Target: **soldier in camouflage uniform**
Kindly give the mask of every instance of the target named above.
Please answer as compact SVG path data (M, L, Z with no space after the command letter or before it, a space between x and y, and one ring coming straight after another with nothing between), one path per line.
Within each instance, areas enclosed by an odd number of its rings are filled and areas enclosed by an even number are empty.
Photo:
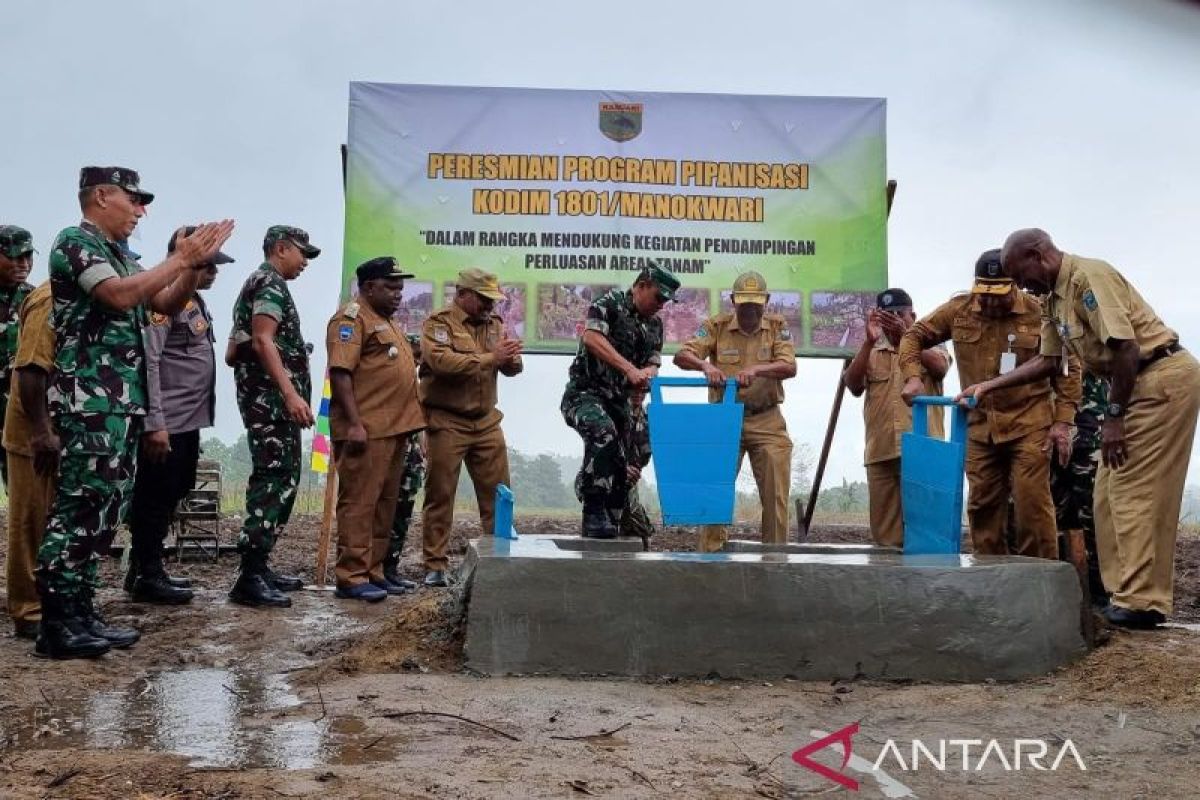
M608 291L589 306L577 354L569 369L569 380L559 407L564 419L584 439L584 460L575 482L576 494L583 504L583 536L609 539L617 535L616 523L625 509L630 483L631 448L628 437L632 429L630 400L633 393L644 393L660 365L664 339L662 320L657 316L666 303L673 300L680 281L666 268L656 265L641 271L630 289Z
M404 465L393 523L388 552L383 564L383 573L386 580L411 592L417 588L417 584L402 577L399 571L399 565L415 506L415 500L424 482L426 469L421 440L421 432L417 431L408 436L408 451L404 461Z
M4 416L11 388L11 365L16 349L18 333L18 312L24 300L34 287L26 281L32 265L33 244L30 232L15 225L1 225L0 230L0 433L2 433ZM0 477L6 488L8 484L7 461L4 449L0 445Z
M1108 597L1100 573L1097 553L1093 501L1093 489L1100 459L1101 441L1101 429L1108 401L1108 381L1090 372L1083 374L1083 394L1074 422L1076 429L1069 461L1064 467L1052 460L1050 481L1056 512L1057 529L1061 531L1079 529L1083 531L1088 560L1089 582L1093 602L1102 607L1107 605Z
M233 222L204 225L182 240L164 262L147 272L116 243L129 237L154 196L141 189L138 173L121 167L86 167L81 170L79 196L84 218L80 225L62 230L50 250L51 323L56 335L55 363L47 400L62 446L58 485L39 553L36 576L43 612L35 654L56 658L96 657L112 647L130 647L140 636L135 630L109 626L97 615L93 600L98 583L98 554L106 551L127 510L134 478L135 456L147 404L142 329L147 323L147 309L174 315L194 292L201 274L196 268L207 261L232 232Z
M309 361L310 346L304 342L297 310L287 286L322 251L310 243L307 232L284 224L269 227L263 242L265 262L247 278L234 306L232 331L225 360L234 367L238 406L247 434L253 468L247 484L244 522L237 545L241 558L240 574L229 595L231 601L248 606L290 607L291 601L283 592L301 588L301 579L275 573L267 564L280 528L288 522L296 497L301 471L301 431L315 422L310 405L312 389Z

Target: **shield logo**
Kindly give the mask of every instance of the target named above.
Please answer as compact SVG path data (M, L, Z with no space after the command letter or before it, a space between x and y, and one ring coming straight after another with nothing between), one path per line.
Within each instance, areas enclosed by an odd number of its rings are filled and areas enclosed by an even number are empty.
M604 135L614 141L621 142L631 140L640 134L642 130L642 121L643 103L629 103L601 102L599 106L599 128Z

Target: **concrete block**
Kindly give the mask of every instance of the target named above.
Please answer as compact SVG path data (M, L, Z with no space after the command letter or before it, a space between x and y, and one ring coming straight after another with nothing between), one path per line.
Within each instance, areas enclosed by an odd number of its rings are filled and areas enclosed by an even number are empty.
M1067 563L1017 557L907 556L885 548L851 545L786 545L781 553L754 542L732 542L722 553L642 553L640 540L593 541L570 537L524 536L513 542L486 537L472 542L460 574L467 600L466 666L486 674L527 674L652 676L829 679L855 677L948 681L1014 680L1046 673L1081 656L1086 649L1079 622L1080 589L1074 570Z

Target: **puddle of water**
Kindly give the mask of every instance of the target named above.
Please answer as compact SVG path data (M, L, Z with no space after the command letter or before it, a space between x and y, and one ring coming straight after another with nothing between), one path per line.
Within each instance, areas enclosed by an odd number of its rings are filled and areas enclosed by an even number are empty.
M138 680L124 690L91 694L87 699L55 699L53 703L13 713L0 720L0 737L6 751L79 748L144 750L185 755L192 767L305 769L323 765L349 765L373 763L393 758L406 739L399 735L372 736L361 719L336 717L321 719L320 707L302 702L291 690L284 675L263 675L216 668L203 668L160 673Z

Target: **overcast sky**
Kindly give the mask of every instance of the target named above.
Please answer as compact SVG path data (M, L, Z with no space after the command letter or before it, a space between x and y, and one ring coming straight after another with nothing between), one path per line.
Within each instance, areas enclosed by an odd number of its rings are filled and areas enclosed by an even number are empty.
M346 138L349 81L732 93L887 97L889 173L900 185L890 224L890 283L910 289L921 313L969 285L973 259L1017 227L1045 227L1066 251L1109 260L1131 280L1188 347L1200 348L1200 318L1195 313L1200 238L1196 198L1200 161L1200 7L1173 0L975 0L713 3L612 0L602 4L507 2L331 2L6 0L0 32L0 107L7 113L0 134L7 188L0 195L0 221L30 228L40 251L31 281L45 278L47 247L58 230L77 221L76 175L83 164L120 164L136 168L157 197L132 244L149 267L162 258L169 233L179 224L232 216L239 226L226 250L239 261L225 268L209 298L221 340L228 334L231 304L246 273L260 263L262 232L277 221L305 227L325 252L292 286L309 340L320 342L337 293L343 223L339 146ZM527 452L579 453L581 444L556 411L566 358L529 357L524 376L502 380L501 401L509 443ZM809 360L788 385L785 412L794 440L819 448L836 384L839 362ZM861 401L846 399L826 480L862 478ZM231 440L241 433L230 372L221 368L218 435ZM313 374L325 369L320 347Z

